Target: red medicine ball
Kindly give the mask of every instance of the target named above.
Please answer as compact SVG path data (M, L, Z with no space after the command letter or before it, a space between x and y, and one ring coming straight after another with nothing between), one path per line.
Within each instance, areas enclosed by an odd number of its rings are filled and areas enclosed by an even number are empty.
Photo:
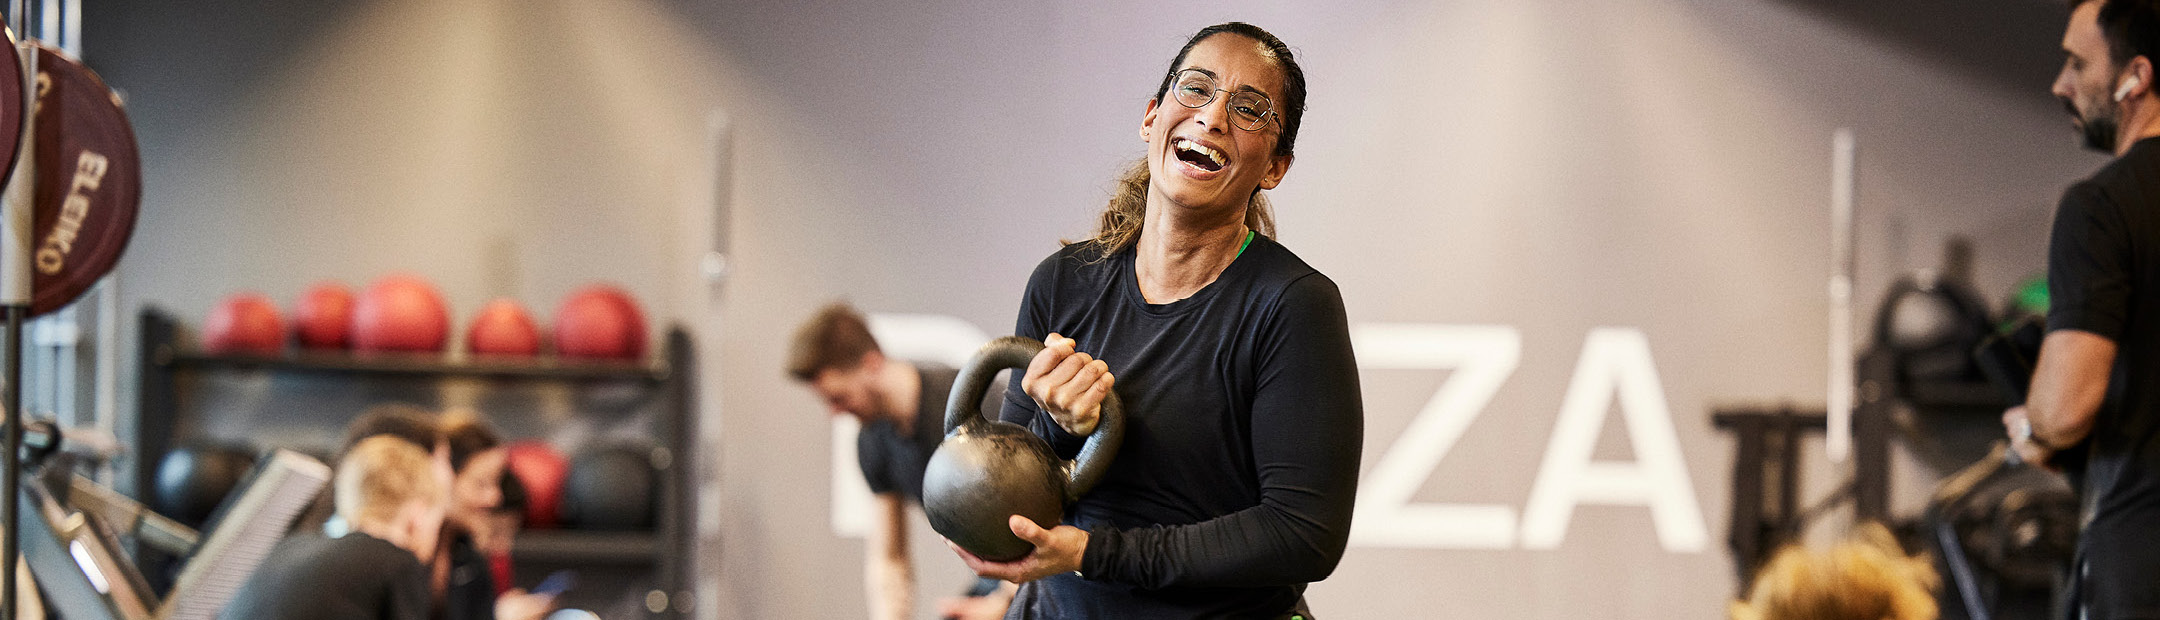
M284 325L276 306L267 298L257 293L240 293L231 296L211 311L203 327L204 349L211 353L244 353L275 355L282 350L284 343Z
M602 284L589 286L574 293L562 305L555 316L554 335L558 353L566 357L636 359L644 356L646 348L646 326L638 305L629 294L614 286Z
M506 445L508 470L516 477L527 493L526 526L540 529L560 527L560 511L565 481L569 472L569 461L545 441L523 440Z
M355 300L352 291L341 282L326 281L316 284L305 292L296 305L294 316L296 337L301 347L309 349L343 349L349 344L349 333Z
M353 310L351 336L353 349L361 351L441 352L447 337L449 316L441 295L430 283L415 275L396 274L381 278L368 287L357 299Z
M468 350L474 354L529 356L537 354L540 347L540 340L536 325L528 313L515 301L508 299L498 299L491 302L476 315L467 332L465 341Z

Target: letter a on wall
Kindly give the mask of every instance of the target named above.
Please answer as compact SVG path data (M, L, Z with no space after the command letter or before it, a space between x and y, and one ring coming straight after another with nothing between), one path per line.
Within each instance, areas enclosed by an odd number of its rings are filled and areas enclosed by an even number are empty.
M1662 547L1669 552L1700 552L1707 546L1708 535L1684 462L1645 334L1633 328L1599 328L1589 332L1524 513L1521 538L1523 548L1548 550L1560 546L1575 508L1579 504L1648 505ZM1631 462L1592 461L1596 441L1615 396L1637 461Z

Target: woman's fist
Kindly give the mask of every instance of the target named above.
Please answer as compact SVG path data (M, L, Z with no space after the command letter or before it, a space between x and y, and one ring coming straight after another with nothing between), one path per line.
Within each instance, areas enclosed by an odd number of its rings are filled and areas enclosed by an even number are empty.
M1045 340L1045 348L1033 358L1022 379L1022 389L1067 432L1077 436L1086 436L1094 431L1099 421L1101 404L1110 392L1114 379L1105 362L1076 350L1077 341L1052 332Z

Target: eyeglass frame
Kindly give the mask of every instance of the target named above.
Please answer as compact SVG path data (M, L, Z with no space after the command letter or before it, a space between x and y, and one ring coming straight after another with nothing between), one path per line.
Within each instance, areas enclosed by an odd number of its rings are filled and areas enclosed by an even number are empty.
M1256 97L1267 104L1268 110L1248 127L1237 123L1231 123L1242 130L1258 132L1272 117L1280 126L1280 116L1274 108L1272 97L1247 85L1247 90L1232 90L1220 88L1219 79L1209 71L1196 67L1188 67L1169 74L1168 97L1188 109L1200 109L1212 104L1218 97L1217 93L1228 93L1234 96L1245 95ZM1178 94L1179 85L1182 81L1179 76L1189 72L1205 77L1208 82L1215 87L1206 100L1198 105L1187 105ZM1238 114L1231 109L1233 115Z

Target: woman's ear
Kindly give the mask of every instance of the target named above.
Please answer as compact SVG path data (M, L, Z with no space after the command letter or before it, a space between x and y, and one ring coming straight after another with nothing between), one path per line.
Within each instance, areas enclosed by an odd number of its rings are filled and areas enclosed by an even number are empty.
M1151 99L1147 102L1140 131L1143 142L1151 142L1151 136L1152 128L1157 118L1157 109L1159 101Z
M1274 189L1283 179L1294 160L1294 155L1286 154L1282 155L1273 155L1268 173L1260 180L1259 189Z

